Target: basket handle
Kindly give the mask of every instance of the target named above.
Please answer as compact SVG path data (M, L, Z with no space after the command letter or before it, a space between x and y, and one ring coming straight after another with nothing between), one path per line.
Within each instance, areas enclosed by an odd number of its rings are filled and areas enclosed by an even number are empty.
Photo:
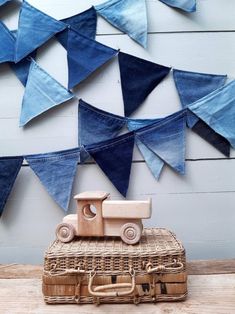
M88 286L88 290L91 295L97 297L109 297L124 296L132 294L134 291L136 283L135 277L135 273L133 269L132 268L129 272L131 277L131 283L125 283L109 284L96 287L93 290L92 285L93 287L93 281L96 275L96 272L92 273L91 271ZM118 289L121 288L131 288L127 291L106 291L104 290L114 289Z
M171 272L177 272L183 269L184 266L183 263L175 260L173 261L175 262L164 265L159 265L156 267L152 267L152 264L150 263L149 262L146 266L146 270L148 274L151 274L155 272L158 273L166 271Z

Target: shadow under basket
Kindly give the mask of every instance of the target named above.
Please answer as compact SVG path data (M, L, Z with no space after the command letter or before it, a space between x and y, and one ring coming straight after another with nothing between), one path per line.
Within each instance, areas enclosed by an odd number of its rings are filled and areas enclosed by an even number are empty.
M60 303L75 303L79 304L92 303L98 304L103 303L134 303L166 301L177 301L184 300L187 295L187 282L185 250L181 243L171 231L161 228L152 228L150 229L144 229L140 242L135 245L128 245L124 243L118 238L109 237L105 238L79 238L69 243L63 243L57 240L52 243L45 253L44 263L43 280L42 288L45 302L53 304Z

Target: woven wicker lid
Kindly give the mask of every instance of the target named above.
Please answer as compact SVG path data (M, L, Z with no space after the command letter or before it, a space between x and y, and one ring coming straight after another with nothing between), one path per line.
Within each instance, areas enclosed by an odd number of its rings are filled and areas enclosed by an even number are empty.
M137 256L141 257L148 256L162 256L178 254L184 254L185 250L182 244L171 231L163 228L145 228L140 241L137 245L127 245L118 237L106 237L102 238L98 237L79 237L75 240L69 243L63 243L58 240L54 241L45 253L45 257L49 258L89 256L100 256L104 257L113 256Z

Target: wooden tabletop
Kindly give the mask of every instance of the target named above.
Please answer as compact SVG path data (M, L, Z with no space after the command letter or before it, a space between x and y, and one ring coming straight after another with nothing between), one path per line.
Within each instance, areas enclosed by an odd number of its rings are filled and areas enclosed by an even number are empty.
M121 313L119 314L131 313L140 314L144 313L159 314L157 313L188 314L210 313L217 314L231 314L235 313L235 259L230 260L212 261L195 261L187 263L188 269L188 297L186 301L182 302L147 304L140 304L136 306L132 304L110 305L103 304L99 306L91 305L48 305L44 303L41 288L41 284L42 266L24 265L17 265L13 264L7 265L0 265L0 313L3 314L48 314L81 313L85 314L96 313Z

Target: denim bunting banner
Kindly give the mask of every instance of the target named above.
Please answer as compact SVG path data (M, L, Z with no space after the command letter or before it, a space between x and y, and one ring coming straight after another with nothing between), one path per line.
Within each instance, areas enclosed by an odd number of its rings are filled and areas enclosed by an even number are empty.
M196 10L196 0L159 0L162 2L168 5L169 6L180 9L184 11L189 13L197 11Z
M14 56L15 42L14 37L11 33L9 29L6 27L4 23L0 21L0 41L1 45L0 54L0 63L2 63L10 61L14 61Z
M66 211L68 210L72 188L77 169L77 165L80 160L80 150L81 149L77 148L72 149L50 153L42 154L31 155L25 156L25 158L29 164L30 167L38 177L45 188L58 205Z
M161 159L152 151L142 142L137 138L135 138L135 142L143 157L146 163L156 180L159 180L164 164L163 160ZM152 124L156 122L162 120L160 119L128 119L127 124L129 130L131 131L135 131L141 128Z
M134 135L132 131L130 133L122 135L114 139L109 140L95 144L86 146L85 148L109 179L119 192L125 197L127 193L129 182L132 160L134 141Z
M109 0L99 5L96 5L95 8L99 14L111 24L123 32L127 34L134 40L141 45L146 48L147 46L147 20L146 5L145 0Z
M96 36L97 20L97 16L96 11L93 6L91 8L85 11L78 14L61 20L63 22L68 25L72 28L85 36L90 38L94 40ZM67 49L68 33L68 29L67 29L57 34L56 33L57 40L58 39L65 49Z
M17 36L16 42L15 53L15 62L18 62L37 48L39 47L47 41L57 33L63 31L67 26L66 24L55 19L40 11L25 1L23 1L19 17Z
M22 106L20 120L20 125L21 127L25 125L34 118L46 111L69 100L75 96L70 92L57 81L46 72L32 59L31 62L29 74L22 102Z
M192 104L187 107L197 116L207 124L217 133L228 140L233 148L235 148L235 93L235 79L229 83L208 95L204 97Z
M149 126L147 126L136 131L136 135L139 140L143 143L153 152L158 155L161 159L175 170L181 174L184 174L185 170L185 144L186 114L186 110L181 110Z
M130 116L142 103L146 98L152 91L168 74L171 68L167 67L124 53L120 52L118 56L119 60L119 64L121 80L122 92L124 104L125 116Z
M17 176L23 162L23 157L0 157L0 218L3 212L4 208L4 207L9 196Z
M94 107L90 105L81 99L79 101L78 119L79 133L79 145L87 145L107 140L116 137L120 131L126 124L126 118L106 112L100 109Z
M118 51L106 46L83 35L79 33L72 29L69 29L68 34L67 52L69 76L68 89L71 89L85 79L96 70L116 55L117 55Z

